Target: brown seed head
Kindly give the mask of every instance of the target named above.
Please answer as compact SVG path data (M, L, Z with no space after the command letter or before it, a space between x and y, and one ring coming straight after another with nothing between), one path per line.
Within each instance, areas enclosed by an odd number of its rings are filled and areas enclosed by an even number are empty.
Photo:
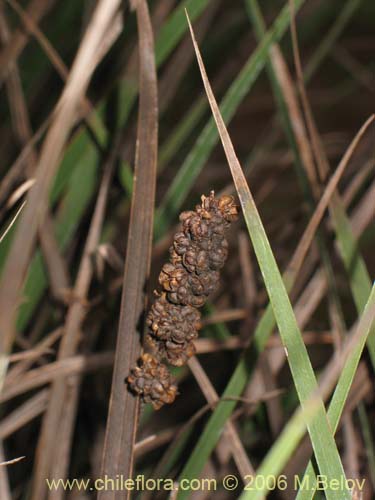
M157 358L148 353L144 353L139 360L139 365L133 369L127 379L128 386L131 391L139 395L145 403L151 403L156 410L160 409L164 404L168 404L173 402L177 394L177 388L166 365L162 364Z

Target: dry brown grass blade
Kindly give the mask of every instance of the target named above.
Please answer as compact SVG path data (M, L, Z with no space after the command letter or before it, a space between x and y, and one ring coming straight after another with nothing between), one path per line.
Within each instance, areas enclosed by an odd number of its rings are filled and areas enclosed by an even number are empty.
M30 370L16 381L11 383L5 383L2 394L0 396L0 402L2 403L23 393L62 378L81 373L93 371L111 366L114 357L113 352L104 352L96 354L74 356L49 363L44 366Z
M6 77L11 65L18 57L24 48L30 35L23 29L17 29L11 37L10 41L0 53L0 87ZM28 4L27 15L37 24L51 9L55 3L55 0L33 0Z
M170 442L174 437L178 431L179 427L174 426L159 432L158 434L151 435L135 443L135 455L136 459L137 459L145 454Z
M38 27L37 22L30 16L28 12L23 9L17 1L9 0L5 0L19 16L21 21L28 33L32 35L36 38L49 59L64 82L68 75L68 70L63 61L56 52L48 39L44 36L42 32Z
M157 159L157 140L158 124L157 101L157 79L154 55L154 43L151 23L147 3L142 0L136 3L139 46L139 68L140 74L139 91L139 110L133 194L131 207L127 249L125 265L120 317L113 377L103 457L102 474L112 478L121 473L126 477L131 477L134 458L134 443L138 417L139 401L126 390L124 381L130 369L135 364L141 349L139 334L142 326L142 314L145 304L145 287L148 279L151 257ZM124 493L107 491L99 494L98 498L104 499L124 498Z
M254 474L254 469L242 444L241 440L233 423L230 420L226 425L224 429L223 439L218 442L218 449L225 446L231 453L242 478L248 475ZM213 405L217 403L219 399L215 389L209 379L196 357L194 357L189 360L188 364L202 391L209 404ZM226 454L225 449L224 452Z
M304 83L302 66L298 43L296 23L295 17L294 0L289 0L291 19L291 25L290 23L292 42L293 54L297 77L297 83L308 130L310 135L311 143L311 149L316 161L318 172L320 177L320 181L324 181L329 172L329 164L319 136L305 87Z
M33 487L35 498L46 488L45 477L66 477L70 453L70 448L75 418L76 403L79 392L80 378L76 376L68 380L62 379L56 380L51 389L50 398L40 434L38 444ZM95 208L73 291L74 299L67 312L64 328L64 334L59 349L58 360L69 358L75 354L81 337L81 327L87 311L85 304L94 270L93 256L99 243L104 217L107 199L115 164L116 151L115 147L106 164ZM58 431L64 446L56 448L54 440ZM60 497L61 491L50 492L50 497ZM63 451L65 456L58 456Z
M256 304L257 290L257 286L255 278L255 273L251 253L251 249L248 238L244 231L241 231L238 237L239 257L241 267L242 283L244 294L245 311L247 316L246 327L249 325L250 316Z
M359 191L363 186L373 171L375 163L374 158L370 158L362 167L359 171L355 172L351 181L349 185L344 188L343 192L342 197L345 209L347 210L357 195Z
M0 239L0 244L12 227L18 218L21 212L24 207L26 202L23 202L18 209L10 222L3 233L1 234Z
M49 389L43 389L29 399L24 403L20 405L12 412L0 421L0 439L5 439L39 415L44 411L47 405L49 393Z
M10 460L0 462L0 466L5 466L14 464L26 458L25 456L21 456Z
M374 116L371 116L361 128L346 151L340 163L327 186L323 195L313 214L311 219L289 264L285 274L288 279L293 279L299 272L306 256L306 254L313 238L318 224L322 217L324 212L335 193L338 183L352 156L360 141L374 120ZM327 277L321 268L318 268L308 283L304 285L304 289L298 301L295 306L295 312L298 324L301 329L305 326L315 312L327 290ZM278 373L286 359L284 350L279 350L273 357L272 364L274 373ZM372 200L372 218L373 216L373 198Z
M237 350L246 348L248 344L248 340L241 339L237 336L233 336L223 341L207 338L197 339L195 342L197 354L216 353L225 350ZM306 331L302 333L305 345L311 344L315 345L320 344L332 344L332 336L330 331ZM271 336L266 345L266 349L272 349L279 348L280 350L284 350L280 339L276 336ZM271 366L272 373L276 372Z
M206 317L202 318L202 325L205 326L212 324L229 322L238 320L245 319L247 315L247 312L245 308L239 308L237 309L228 309L220 311L216 311Z
M288 267L288 273L294 273L294 275L299 271L306 256L307 251L310 245L314 233L330 201L335 194L338 183L347 167L352 156L359 143L371 124L375 121L375 115L371 115L362 126L347 149L344 155L326 187L322 196L312 216L295 253Z
M354 236L357 238L362 234L367 227L374 219L374 210L375 188L375 180L373 182L367 191L362 197L355 210L351 219L351 224Z
M232 401L232 398L221 398L213 404L208 403L195 412L177 431L174 435L172 440L151 475L152 478L159 478L163 477L163 472L180 439L183 435L191 426L205 415L208 411L213 410L219 401ZM238 398L234 398L236 401L241 402L248 406L247 411L247 417L253 411L255 411L259 403L264 402L279 395L281 391L275 391L271 393L263 393L260 397L248 399ZM153 498L151 489L143 494L143 500L150 500ZM232 416L231 421L232 423L235 419L235 415ZM239 409L240 413L243 414L243 409ZM203 472L202 478L205 477ZM252 410L248 407L252 407Z
M68 288L69 284L69 280L66 265L60 253L58 245L55 238L54 231L53 222L49 213L47 213L44 222L43 227L39 229L39 237L44 259L49 273L52 293L56 299L62 296L62 291ZM10 110L15 133L21 145L29 143L32 137L32 131L26 102L24 96L20 77L17 64L15 61L9 68L9 72L6 83ZM25 169L28 176L32 177L35 172L37 160L37 154L35 149L33 148L25 164ZM0 36L4 42L9 42L10 34L4 12L0 9ZM32 182L34 185L34 178Z
M69 70L60 56L51 43L38 26L38 25L28 13L21 6L16 0L6 0L7 2L19 16L26 30L32 34L38 42L63 82L66 82L69 74ZM115 18L108 29L103 39L103 41L96 55L98 64L103 57L104 57L111 46L122 31L123 26L121 12ZM89 100L86 96L83 96L82 101L82 114L84 121L87 114L89 114L94 108ZM90 127L89 122L85 122L89 129Z
M319 186L314 159L308 139L304 122L301 114L299 108L298 100L295 93L294 86L291 79L287 65L283 57L279 46L276 44L271 47L270 55L274 69L282 91L291 118L291 122L301 159L314 194L317 198L319 194Z
M7 201L6 206L7 209L11 208L14 205L27 193L34 184L35 180L31 178L22 183L11 195Z
M36 144L41 138L50 125L52 115L50 115L41 125L28 143L22 150L17 158L5 174L0 185L0 205L2 205L6 202L8 197L11 196L11 192L18 179L22 177L24 162L27 160ZM4 207L0 211L0 217L2 218L4 214Z
M43 349L31 349L26 351L18 352L9 356L9 362L11 363L16 361L29 360L34 360L45 354L55 354L55 351L51 349L47 348Z
M51 350L51 346L60 338L63 333L62 328L57 328L50 333L45 336L41 341L31 347L27 347L28 352L34 353L39 352L39 358L36 360L40 363L43 363L43 353L46 351ZM29 370L35 361L35 358L27 358L29 359L24 359L18 362L14 365L9 368L6 378L6 382L9 383L15 380ZM9 357L9 361L12 362L14 354Z
M77 115L77 109L80 101L85 92L97 63L97 52L101 45L105 34L120 4L120 0L103 0L99 2L76 56L69 79L57 104L53 121L47 135L40 155L35 184L28 195L28 201L19 222L5 267L3 271L0 287L0 307L3 312L0 318L1 341L0 348L2 356L1 362L0 379L3 379L7 365L6 356L13 342L15 330L14 322L17 306L19 304L21 287L34 246L38 227L47 212L49 188L57 170L59 159Z
M375 119L373 114L363 125L358 132L347 149L335 172L326 187L322 196L291 260L285 273L286 279L294 280L296 276L300 271L315 233L324 213L335 194L337 186L354 153L359 143ZM304 290L299 299L295 307L296 316L299 327L302 329L311 317L321 301L327 288L326 274L320 269L318 269L308 283L304 286ZM277 373L285 360L285 354L280 350L273 359L273 367Z
M0 467L0 498L3 500L11 500L11 494L6 467ZM4 463L5 460L4 455L3 444L1 441L0 446L0 463Z
M360 477L360 461L359 456L360 450L358 438L354 422L354 415L349 411L344 413L342 418L343 424L345 448L344 457L345 469L347 472L348 477ZM352 493L358 494L359 492L356 491Z

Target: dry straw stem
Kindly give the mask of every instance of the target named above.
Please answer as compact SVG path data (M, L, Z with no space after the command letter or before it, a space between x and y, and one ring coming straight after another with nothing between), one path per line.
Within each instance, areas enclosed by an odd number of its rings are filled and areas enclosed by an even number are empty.
M308 100L303 77L303 73L298 43L294 4L294 0L289 0L291 16L291 27L292 45L295 65L297 76L297 84L308 129L311 141L311 148L314 155L320 179L320 181L324 181L329 172L329 166L327 158L323 149L313 116L311 108Z
M6 356L12 345L15 332L14 320L19 302L22 283L31 257L39 225L43 220L48 208L48 195L50 186L56 172L61 154L71 129L75 122L77 115L77 109L98 61L97 55L109 26L120 4L120 0L101 0L98 5L78 51L70 75L55 109L54 118L43 145L38 164L35 184L29 193L26 206L20 219L3 273L0 285L0 308L3 312L0 318L1 341L0 348L2 356L0 367L0 379L3 379L7 365Z
M22 29L17 29L12 36L4 49L0 53L0 88L4 81L13 62L17 59L27 43L29 37L29 33ZM36 24L48 13L55 3L55 0L33 0L28 4L27 15Z
M69 75L69 70L62 59L49 40L39 28L37 23L34 20L21 6L16 0L6 0L7 2L19 16L26 30L34 36L49 59L54 68L61 78L65 83ZM120 11L110 25L103 39L101 46L96 55L98 64L102 59L121 32L123 27L122 14ZM85 116L94 110L94 108L88 98L84 94L82 97L82 114L85 120ZM88 128L90 128L88 122L87 124ZM90 119L95 119L95 116Z
M15 214L7 227L0 237L0 243L1 243L12 227L15 223L24 207L26 203L27 202L23 202L17 210Z
M204 338L195 340L197 350L197 354L213 353L228 350L240 350L246 348L249 344L248 340L242 339L237 336L234 336L222 341L215 339ZM307 331L303 333L304 343L307 345L332 344L332 336L330 331ZM273 349L277 348L285 352L280 339L276 336L273 336L268 340L266 348L269 349ZM277 373L273 366L271 367L272 373Z
M298 246L298 251L296 251L288 267L288 273L295 278L301 266L311 243L311 239L312 229L315 230L321 219L332 197L336 191L337 186L354 152L362 138L365 134L370 126L375 120L375 115L371 115L362 126L347 149L339 164L326 187L322 196L313 214Z
M319 188L313 156L306 132L304 121L299 109L299 105L294 91L294 87L288 69L287 65L283 57L279 47L276 43L270 50L270 56L283 93L284 98L291 118L291 122L301 159L314 194L317 198L319 194Z
M234 398L222 398L217 400L213 403L208 403L202 407L191 416L188 421L183 424L178 431L174 434L170 444L150 477L154 478L159 478L163 476L163 472L170 457L178 444L180 439L189 428L209 411L214 409L216 405L221 401L232 401ZM246 411L248 415L254 411L261 402L265 402L275 397L279 396L281 391L277 390L270 393L264 393L258 398L247 399L241 398L236 398L236 401L240 401L246 405L247 405ZM152 496L152 492L150 491L144 494L144 500L149 500ZM248 409L252 406L252 410ZM234 423L234 415L232 420Z
M49 273L52 292L55 298L62 297L63 290L67 289L69 285L68 275L65 263L60 253L54 234L53 222L48 212L44 221L43 227L40 227L38 232L44 259ZM32 137L32 131L26 103L23 92L17 64L14 62L9 68L9 72L6 83L11 114L16 136L22 146L28 143ZM35 173L37 158L36 150L32 148L29 156L25 164L25 170L28 176L32 177ZM3 10L0 9L0 34L4 42L8 42L10 37L9 31ZM30 179L34 185L34 179Z
M169 443L174 437L178 431L179 426L175 427L170 427L156 434L151 435L137 442L134 449L136 459L156 449Z
M274 45L270 53L271 61L291 118L290 122L295 136L298 149L302 160L302 164L306 171L311 184L313 192L316 198L320 195L321 188L320 184L327 176L329 172L329 166L327 157L318 134L307 98L303 80L302 68L298 49L293 1L290 6L292 19L291 24L293 45L295 61L295 65L297 69L298 85L302 99L303 108L305 113L308 129L312 138L310 142L308 135L299 106L298 100L294 90L294 86L285 61L277 44ZM337 227L338 212L341 212L340 203L340 199L338 193L334 192L330 203L331 213L335 220ZM332 277L329 262L325 259L325 266L327 285L335 287ZM339 305L333 297L334 310L339 312ZM314 159L318 167L319 179L313 163ZM253 7L256 12L258 8L255 1ZM261 23L260 12L258 15L260 19L257 23ZM306 150L310 153L307 155L303 154Z
M375 316L375 287L373 287L366 312L362 316L354 332L348 336L341 350L334 355L332 359L326 367L320 380L319 385L306 402L302 410L300 406L291 418L279 437L275 447L280 449L279 457L285 458L282 453L282 447L289 448L289 442L292 443L292 453L306 432L305 422L312 421L319 409L319 402L328 398L334 388L336 383L347 364L352 353L360 346L364 346L368 334L374 322ZM260 475L269 473L272 460L268 454L256 472ZM241 495L241 500L259 498L264 498L264 492L258 491L256 495L245 492ZM280 459L272 469L272 474L279 474L286 463ZM329 418L330 423L334 423L334 433L337 428L338 421L332 422L332 418Z
M41 386L69 376L92 371L111 366L114 357L112 352L104 352L98 354L80 355L70 357L49 363L44 366L30 370L20 378L10 384L5 383L0 398L0 402L2 403L23 393Z
M39 437L33 487L40 495L45 487L44 477L66 477L69 460L76 406L79 392L80 380L79 375L68 379L57 379L52 386L47 411L44 417L41 431ZM87 311L85 304L94 269L93 256L98 245L102 228L107 199L115 163L116 147L105 164L103 176L87 238L73 291L74 299L67 312L64 328L64 333L59 348L58 359L63 360L74 355L78 347L81 336L81 327ZM65 447L55 447L55 437L58 432Z
M302 266L318 226L328 206L340 180L352 157L358 145L375 119L375 115L371 115L362 126L350 144L326 187L322 196L304 232L296 250L283 276L285 283L294 283L299 272ZM318 269L305 287L304 291L295 306L295 314L300 328L302 329L307 323L315 310L318 306L326 290L327 284L325 273L320 269ZM285 352L281 349L273 359L273 371L275 374L279 371L285 360ZM255 378L253 382L255 385Z
M45 349L32 349L20 352L18 352L9 356L9 361L10 363L24 360L35 360L46 354L55 354L54 350L47 348L43 348Z
M7 469L6 467L1 467L0 465L0 496L2 500L11 500L11 494L9 482L8 480ZM4 453L3 445L1 442L0 444L0 464L5 462Z
M13 187L23 173L24 162L25 162L31 153L35 145L41 138L49 126L53 115L50 115L42 124L35 133L31 139L23 148L15 161L9 168L7 172L4 176L0 185L0 205L4 204L10 194ZM0 212L0 217L3 217L4 208L2 208ZM35 183L35 179L33 179L33 184Z
M139 334L142 327L142 313L145 307L145 288L149 274L151 258L157 159L158 116L157 107L157 79L154 55L154 45L152 28L147 3L142 0L136 3L139 46L139 110L133 193L131 207L120 316L113 377L103 456L102 473L112 477L122 473L126 477L131 477L134 458L134 444L138 418L139 400L127 391L124 381L130 370L135 364L141 350ZM123 492L103 492L97 497L101 499L125 498Z
M360 364L358 368L357 372L349 393L345 407L345 411L350 412L355 410L359 402L369 394L371 393L372 387L368 374L363 364ZM306 434L295 451L295 452L282 471L285 474L289 477L292 477L296 474L300 474L301 463L307 463L312 454L312 449L311 442L308 436ZM341 428L342 421L340 421L339 428Z
M29 352L39 352L39 359L36 360L39 364L43 364L43 352L50 350L52 345L60 338L63 333L62 328L57 328L50 333L45 336L41 341L34 345L29 349ZM34 362L35 361L30 358L22 360L13 366L9 369L7 374L5 383L10 384L15 380L20 377L27 372ZM9 361L12 362L14 354L9 357Z
M341 235L338 239L337 243L340 248L341 257L350 276L350 285L357 310L361 312L364 307L366 300L366 295L370 292L371 281L365 264L358 251L358 246L353 234L351 232L341 197L338 192L334 192L332 197L332 201L330 205L330 214L338 234ZM304 83L301 60L298 43L296 23L294 7L294 0L289 0L291 13L291 26L292 42L294 58L297 75L297 81L308 130L310 135L312 152L314 154L321 182L325 180L329 174L330 168L327 156L322 144L307 95ZM372 334L368 344L368 349L372 363L375 364L375 349Z
M22 456L9 460L0 462L0 466L5 466L14 464L26 458L26 456Z
M225 447L231 452L241 477L254 474L254 469L249 459L238 434L235 425L229 421L224 428L224 439L221 440L218 447L218 452ZM214 405L218 400L219 398L210 380L196 357L192 357L188 362L189 367L197 381L207 401L210 405ZM222 450L225 455L225 450Z
M69 75L69 71L61 58L49 41L45 36L38 26L35 18L31 16L29 10L25 11L15 0L6 0L19 16L24 26L24 31L33 34L63 81L65 83ZM12 187L21 175L24 162L28 159L34 146L40 139L49 126L54 116L50 115L40 126L33 136L27 143L14 163L9 169L2 181L0 187L0 204L3 204L9 194ZM120 32L122 27L122 17L120 12L109 25L99 49L96 55L98 64ZM104 126L102 122L99 123L97 115L86 117L94 109L88 98L82 94L81 111L81 117L85 122L98 149L102 150L91 127L95 124L100 128Z
M297 98L292 80L287 65L277 44L275 44L270 51L270 56L273 68L289 113L291 127L293 131L302 165L306 172L316 200L320 194L320 182L324 180L329 172L328 162L317 134L311 146ZM320 245L323 251L323 261L328 287L330 292L329 299L330 309L336 318L340 318L340 306L334 292L335 288L335 284L330 262L326 253L324 241L320 240ZM303 104L307 107L307 99L304 90L302 70L296 45L295 25L293 6L291 4L292 32L296 61L299 86L303 92ZM257 22L260 26L263 22L260 12L255 14L258 9L256 2L254 0L252 8L255 12L252 14L259 18ZM308 117L307 124L313 123L311 112L309 108L306 115ZM316 171L314 163L314 157L319 169L319 179ZM324 159L325 165L323 169L320 157ZM334 202L335 196L333 193L332 199ZM309 125L309 129L313 128L313 125ZM316 147L319 145L320 149Z
M49 396L49 389L43 389L30 398L24 403L20 405L12 412L0 421L0 439L5 439L45 411Z
M317 165L320 178L320 181L324 181L329 173L330 167L327 156L321 141L308 98L304 82L301 60L299 49L296 24L294 6L294 0L289 0L291 13L291 30L294 61L297 77L297 83L299 92L308 130L311 140L311 149ZM340 219L343 204L341 196L338 192L333 192L332 201L330 206L332 219ZM369 217L364 213L369 206L366 199L362 206L358 207L356 214L361 213L361 216L357 218L356 223L360 218L362 223L359 229L353 222L353 236L357 236L360 232L368 223ZM368 194L371 198L371 189ZM306 142L310 143L306 137Z
M15 190L11 195L7 201L6 206L7 209L9 209L19 201L30 189L34 184L35 180L32 178L25 181L17 188Z

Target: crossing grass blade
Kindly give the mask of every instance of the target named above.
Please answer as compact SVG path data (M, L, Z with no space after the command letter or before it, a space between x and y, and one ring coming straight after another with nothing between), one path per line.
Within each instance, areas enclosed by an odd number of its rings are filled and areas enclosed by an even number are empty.
M228 384L222 395L222 400L215 409L197 443L194 451L197 457L202 457L202 462L208 459L218 440L225 423L232 413L236 405L234 398L240 396L255 366L259 353L263 351L268 340L275 326L275 319L271 305L269 303L255 330L253 343L245 351L232 375ZM315 233L318 225L322 218L323 212L327 209L330 198L350 159L364 134L375 118L371 116L361 128L347 150L330 181L320 202L310 222L303 235L283 277L287 291L291 290Z
M218 135L214 120L212 117L207 123L177 174L156 213L155 235L157 239L161 236L172 219L176 217L194 182L202 169L204 164L218 141ZM231 85L222 101L220 108L224 120L227 124L234 115L238 107L255 82L266 63L269 49L273 42L279 40L288 28L290 15L287 4L282 10L254 52L250 57L237 77ZM305 0L295 0L295 11L301 8Z
M351 229L349 220L346 214L339 196L335 195L332 200L331 209L331 214L336 237L349 278L354 301L359 315L362 311L371 288L371 284L365 264L359 250ZM354 13L360 2L348 0L345 5L337 24L332 29L318 53L318 56L327 52L329 45L343 27L350 17ZM278 104L281 110L287 130L290 134L289 139L293 146L295 142L289 116L285 111L282 94L276 74L277 69L274 68L273 64L269 64L268 71L274 91L278 99ZM246 0L246 6L255 26L258 36L263 36L265 28L261 13L256 0ZM315 490L316 478L311 462L303 478L307 478L312 489L310 490L301 489L297 498L311 498ZM374 332L370 332L367 341L372 363L375 359L374 355L375 339ZM335 403L340 413L346 397ZM317 60L315 56L312 60L314 65ZM346 381L351 384L352 379L350 378ZM342 389L339 394L343 395ZM332 400L330 408L332 408Z
M327 413L330 424L334 433L337 429L347 396L353 380L368 335L374 330L375 308L375 285L374 285L355 333L340 354L346 354L342 363L343 367ZM289 421L285 428L268 453L257 470L258 476L267 477L277 475L281 472L306 431L301 414L298 410ZM317 482L311 461L306 474L295 483L296 489L300 488L296 498L305 500L314 498ZM260 488L255 492L246 492L241 496L241 500L256 500L264 498L265 489ZM314 414L316 408L313 403L309 410L310 417ZM327 375L322 383L321 388L329 381ZM326 375L330 374L327 369Z
M209 83L192 28L189 23L194 46L203 81L211 108L219 133L240 201L246 223L273 309L283 343L286 350L289 364L302 409L310 397L317 389L316 379L299 329L283 282L252 196L233 148L232 143ZM316 401L317 407L316 414L311 422L307 419L306 423L320 472L330 479L345 479L345 474L333 435L329 426L323 402L321 398ZM198 477L197 462L202 463L202 459L193 451L181 475L184 478ZM349 491L345 488L342 492L327 491L327 498L341 500L352 498ZM180 498L185 497L185 492L180 492Z

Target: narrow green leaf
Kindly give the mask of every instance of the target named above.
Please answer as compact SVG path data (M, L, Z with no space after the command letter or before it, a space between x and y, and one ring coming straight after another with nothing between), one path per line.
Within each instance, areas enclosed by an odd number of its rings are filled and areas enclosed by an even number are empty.
M345 266L349 274L352 292L360 314L368 294L368 287L363 285L366 280L370 283L366 277L367 271L363 259L359 253L357 245L352 233L349 222L342 204L338 196L334 196L331 208L331 213L333 220L336 237L344 259ZM304 176L295 142L293 131L279 84L271 62L267 66L273 89L281 112L288 137L296 156L299 169L302 177ZM349 0L341 14L317 53L319 57L312 60L315 62L327 52L329 47L346 24L358 5L359 1L353 2ZM259 37L263 36L265 29L261 13L256 0L246 0L246 5ZM313 468L310 462L307 472L311 477L304 476L313 489L308 494L306 489L302 489L299 495L311 498L313 493L316 480ZM368 344L372 360L375 360L374 353L375 336L371 334L368 338ZM325 247L321 240L321 254L325 256L324 260L330 273L331 267ZM342 408L347 395L341 390L342 399L336 405L338 409ZM351 385L351 377L346 382ZM301 180L306 184L306 178Z
M275 325L275 321L271 305L269 304L255 330L253 344L245 351L232 375L222 396L223 398L240 396L246 385L256 363L258 354L263 351ZM234 401L223 400L219 403L208 421L204 430L196 446L197 456L202 456L204 463L208 458L220 436L225 423L232 413L236 405ZM288 272L283 275L285 286L290 290L296 277ZM321 57L315 59L321 63L324 52L319 50L321 46L317 46L317 53L320 51ZM325 38L321 42L325 44ZM314 70L316 69L317 65L315 65ZM295 254L298 254L298 249ZM295 267L292 264L291 268Z
M190 26L197 58L212 111L221 139L241 204L244 216L262 274L273 309L283 343L286 350L289 364L302 409L317 388L316 379L284 284L273 254L254 201L233 148L230 138L210 86L193 32ZM317 401L317 410L313 420L306 422L319 468L321 473L326 476L328 480L335 479L344 480L345 475L335 441L328 423L323 401L320 397ZM182 477L194 478L198 472L196 463L202 459L193 452L182 473ZM339 492L333 490L325 492L328 499L342 500L351 498L350 492L346 489ZM181 498L185 497L183 492Z
M336 431L344 406L346 398L355 375L360 358L367 338L371 330L374 330L375 304L375 284L368 299L367 304L357 329L358 337L354 339L356 341L354 347L350 341L345 345L350 354L346 360L331 401L328 412L328 416L329 422L334 432ZM300 412L296 412L294 416L290 419L287 425L262 462L257 471L258 475L266 477L273 475L277 475L282 471L288 460L296 448L305 431ZM297 499L301 500L313 499L316 487L316 478L311 462L306 473L299 483L303 485L298 492ZM259 491L245 493L241 496L241 500L253 500L263 498L264 490L259 489Z

